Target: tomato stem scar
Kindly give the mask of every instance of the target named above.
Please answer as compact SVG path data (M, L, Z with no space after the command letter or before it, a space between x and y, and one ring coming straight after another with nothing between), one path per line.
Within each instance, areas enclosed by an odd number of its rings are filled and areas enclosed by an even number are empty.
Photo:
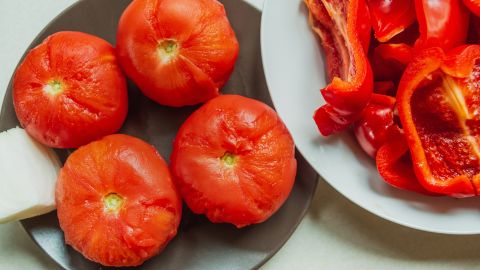
M160 58L163 63L168 63L172 61L177 56L178 52L178 42L172 39L165 39L160 42L157 48L157 52Z
M235 165L237 158L238 157L234 155L231 153L227 152L220 158L222 162L223 162L228 166L233 167Z
M117 215L119 212L123 204L124 200L121 196L115 193L110 193L103 197L104 209L105 211Z
M43 89L46 93L52 96L55 96L59 94L63 91L61 82L57 80L54 80L44 86Z

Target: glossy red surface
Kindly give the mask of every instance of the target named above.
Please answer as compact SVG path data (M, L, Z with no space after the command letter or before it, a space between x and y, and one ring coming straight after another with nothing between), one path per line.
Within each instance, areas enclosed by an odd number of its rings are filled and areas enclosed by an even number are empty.
M155 148L139 139L125 135L111 135L80 148L70 155L60 173L56 190L57 213L60 225L65 234L65 241L89 259L107 266L136 266L153 256L158 254L176 234L181 218L181 200L172 181L167 165ZM113 193L116 198L109 198Z
M220 88L225 84L233 70L239 51L239 44L231 27L222 4L215 0L135 0L125 10L119 22L117 37L117 49L120 62L126 73L139 87L145 95L158 103L176 107L201 103L219 95Z
M191 115L181 127L175 140L171 161L172 174L186 203L194 213L204 214L213 222L228 222L240 227L263 222L279 209L288 196L294 183L297 163L294 154L294 143L288 131L273 109L258 101L235 95L224 95L211 100Z
M78 32L58 32L48 37L39 45L30 51L17 69L13 83L13 96L16 113L20 122L30 135L40 142L50 147L63 148L75 148L107 135L117 132L125 120L128 105L126 84L124 76L117 63L113 47L104 40L94 36Z

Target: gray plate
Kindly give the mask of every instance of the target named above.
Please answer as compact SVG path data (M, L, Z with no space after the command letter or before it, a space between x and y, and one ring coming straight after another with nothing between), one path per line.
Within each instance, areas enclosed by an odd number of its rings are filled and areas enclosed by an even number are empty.
M298 171L295 185L289 198L283 207L267 222L239 230L228 224L212 224L202 216L194 215L184 207L184 215L177 236L162 253L145 263L140 269L254 269L259 267L275 254L291 235L303 217L309 205L315 190L317 174L298 152ZM259 11L240 0L223 0L227 13L239 40L241 51L234 73L222 92L239 94L260 100L273 106L267 89L260 57L259 32L261 15ZM121 132L141 138L154 145L166 159L170 156L173 139L180 125L197 107L189 107L178 109L160 106L144 97L134 84L129 82L129 114ZM63 30L75 30L93 34L101 37L114 44L118 19L130 0L84 0L76 3L52 21L31 44L30 48L34 47L50 34ZM22 224L33 239L49 256L65 269L107 269L88 260L64 243L63 234L58 225L56 213L52 213L40 217L24 220ZM0 118L0 130L5 130L19 125L13 107L11 81L6 94ZM56 151L64 159L70 151Z

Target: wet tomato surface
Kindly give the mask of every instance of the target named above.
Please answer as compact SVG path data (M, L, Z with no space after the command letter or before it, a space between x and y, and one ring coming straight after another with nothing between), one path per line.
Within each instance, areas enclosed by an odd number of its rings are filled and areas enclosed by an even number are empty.
M259 101L235 95L223 95L208 102L190 116L180 129L175 140L171 161L172 174L184 200L193 212L206 215L212 222L226 222L241 227L265 221L284 203L292 188L296 173L296 164L293 141L288 131L274 110Z
M16 114L20 122L30 135L40 142L48 146L58 148L75 148L107 135L114 133L121 127L126 117L128 106L127 88L125 78L117 62L114 48L107 42L95 36L78 32L59 32L50 36L28 53L16 72L13 83L13 95Z
M238 42L227 18L225 10L222 4L215 0L135 0L127 8L120 19L117 37L117 48L120 61L126 73L139 87L145 95L160 104L176 107L201 103L219 95L219 90L226 82L233 70L238 55L239 47Z
M60 225L65 234L65 241L89 259L107 266L132 266L139 265L149 258L159 253L176 234L181 216L181 200L172 181L166 163L154 148L141 140L125 135L111 135L80 148L69 157L59 176L56 191L56 200Z

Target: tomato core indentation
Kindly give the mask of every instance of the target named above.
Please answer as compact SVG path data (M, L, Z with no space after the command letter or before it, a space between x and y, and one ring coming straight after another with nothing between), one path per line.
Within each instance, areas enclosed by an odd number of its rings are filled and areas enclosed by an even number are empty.
M161 41L158 45L157 49L157 53L161 61L161 62L165 64L170 62L175 59L178 54L178 46L179 48L177 41L172 39L166 39Z
M237 160L237 156L231 153L227 152L220 158L223 163L227 166L232 167L234 166Z
M103 198L104 208L105 212L110 213L112 213L116 215L118 214L124 202L124 201L123 197L122 197L116 193L109 193Z
M61 84L61 82L57 80L54 80L48 83L43 87L43 91L47 94L51 96L55 96L63 92L62 82Z

